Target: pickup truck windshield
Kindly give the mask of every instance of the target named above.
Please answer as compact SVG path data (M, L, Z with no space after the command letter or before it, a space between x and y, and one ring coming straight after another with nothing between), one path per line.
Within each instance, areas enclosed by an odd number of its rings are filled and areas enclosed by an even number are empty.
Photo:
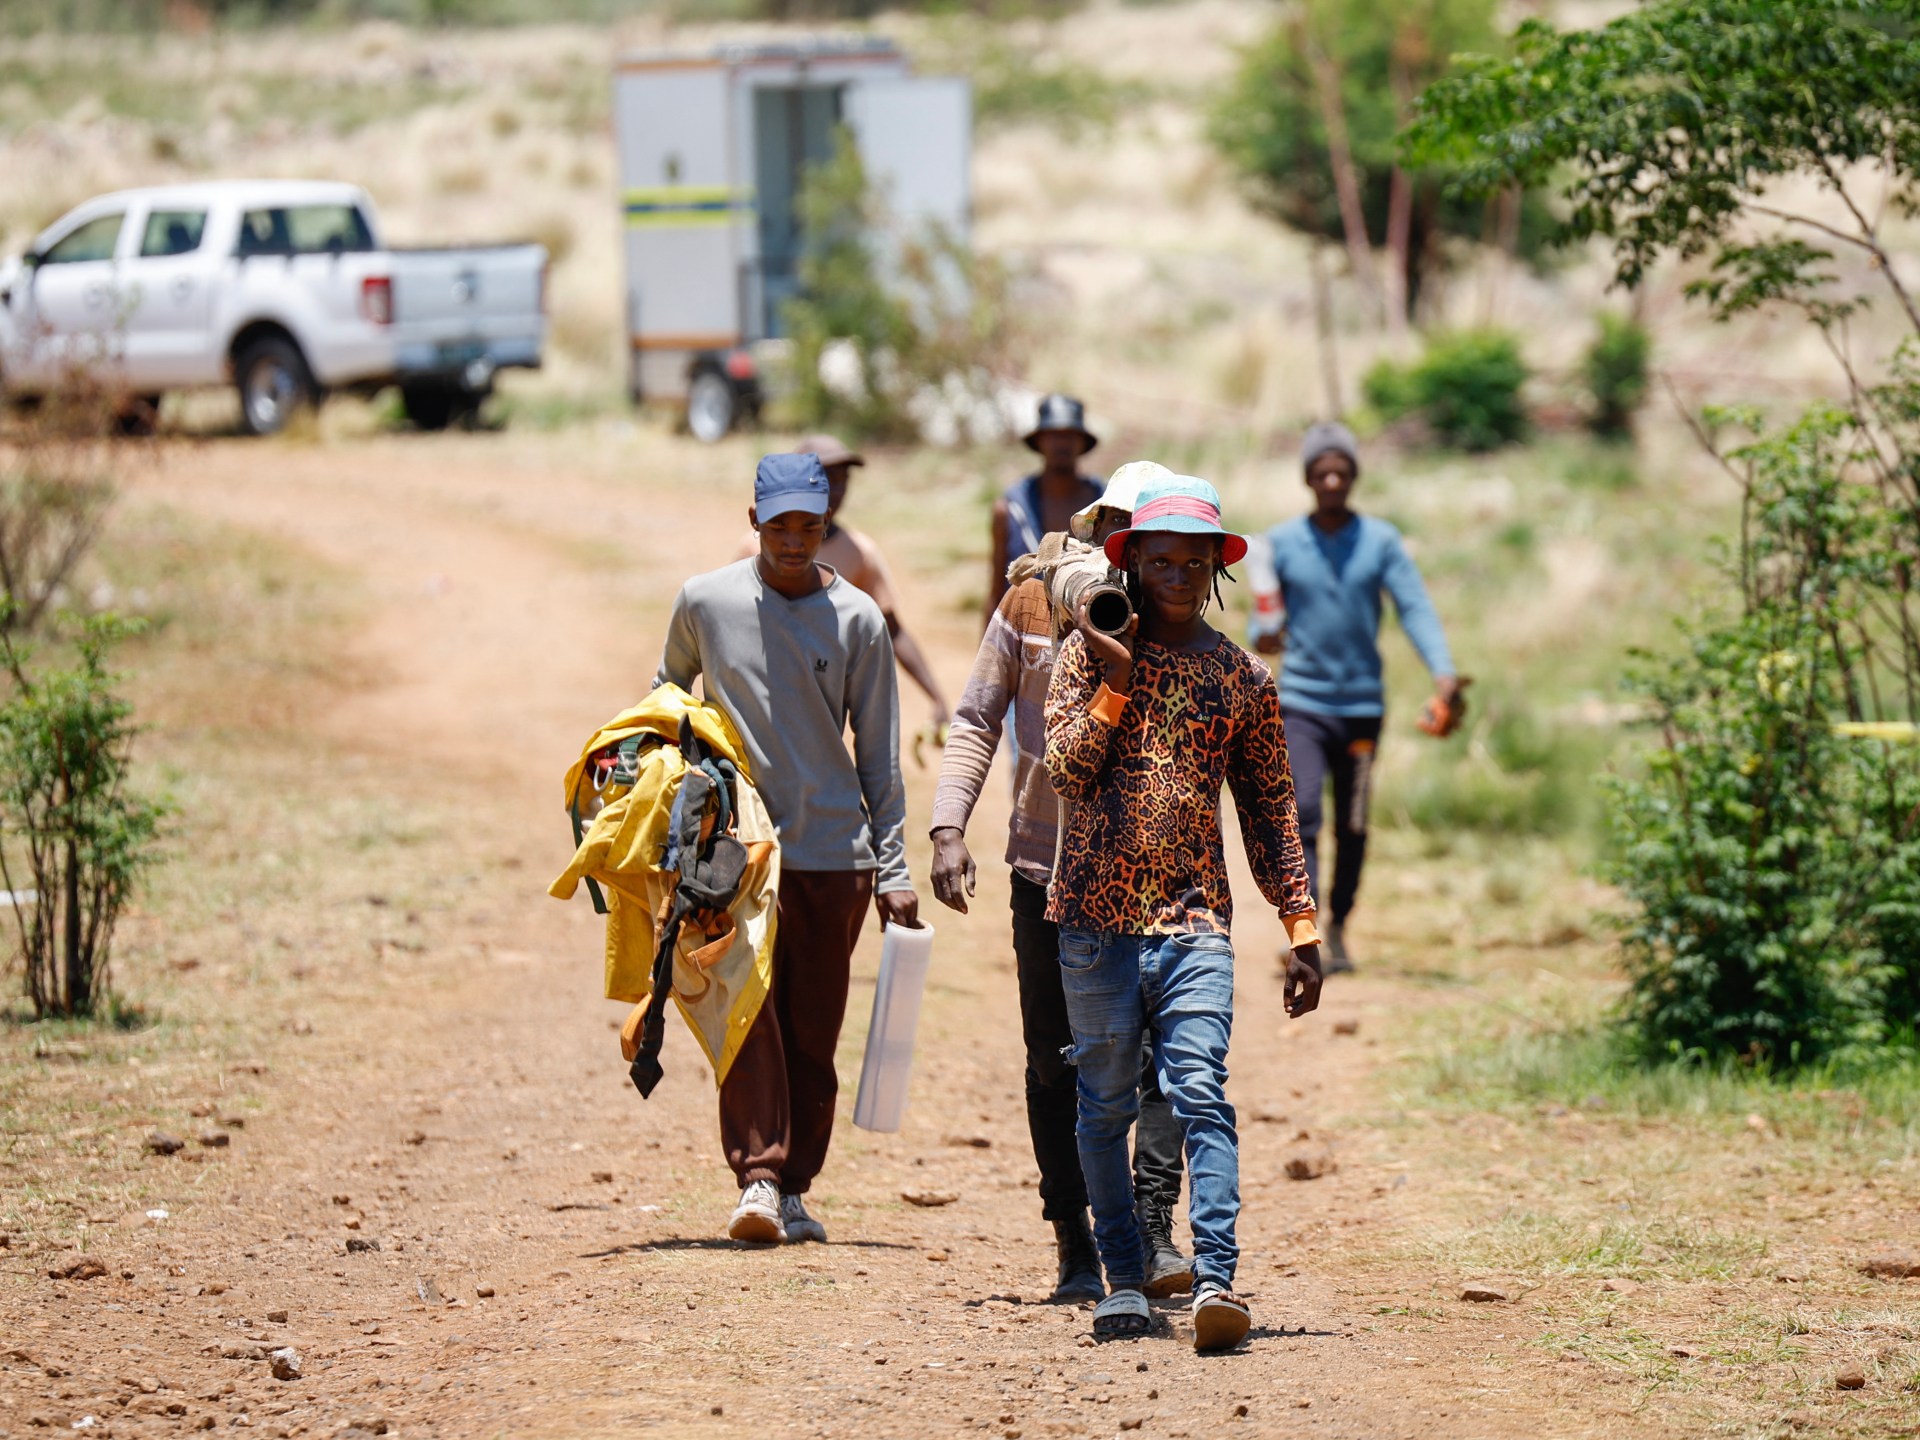
M143 257L164 257L188 254L198 249L203 236L207 215L206 210L156 210L148 216L139 253Z
M343 253L372 251L371 230L357 207L349 205L313 205L258 209L244 213L236 253L241 256Z

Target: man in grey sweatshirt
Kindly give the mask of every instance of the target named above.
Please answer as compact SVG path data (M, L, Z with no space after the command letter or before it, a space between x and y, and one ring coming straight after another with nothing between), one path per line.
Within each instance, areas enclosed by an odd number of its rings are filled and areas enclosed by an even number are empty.
M759 554L687 581L675 604L656 682L689 688L701 676L706 697L733 718L748 752L756 785L780 833L781 866L772 989L719 1091L722 1140L743 1195L727 1231L736 1240L763 1243L827 1238L802 1199L826 1160L837 1092L835 1052L848 994L850 959L871 902L884 924L917 925L918 907L904 857L905 794L899 764L897 684L887 624L874 600L816 560L826 529L828 478L815 455L768 455L759 464L749 518L759 538ZM851 724L852 754L842 737Z

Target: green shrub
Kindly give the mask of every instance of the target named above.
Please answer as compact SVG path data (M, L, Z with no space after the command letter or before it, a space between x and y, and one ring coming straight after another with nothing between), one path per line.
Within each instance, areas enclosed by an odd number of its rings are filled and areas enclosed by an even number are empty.
M1419 407L1419 397L1411 367L1397 362L1390 357L1383 357L1367 370L1361 381L1362 396L1366 404L1384 420L1390 422L1403 418Z
M1529 374L1514 336L1484 329L1435 338L1412 372L1412 381L1417 407L1441 443L1470 452L1488 451L1524 438L1529 426L1520 394Z
M0 658L14 689L0 710L0 878L17 901L10 906L24 966L27 992L38 1015L91 1015L107 998L112 934L140 874L154 859L161 808L127 789L132 736L131 705L113 693L103 654L124 628L106 616L87 622L78 640L78 663L71 668L33 671L29 653L0 625Z
M1588 424L1596 434L1613 440L1631 435L1635 415L1645 398L1649 380L1650 335L1637 321L1605 311L1600 317L1600 330L1583 359L1583 375L1592 403Z
M1747 602L1743 614L1694 627L1681 655L1643 665L1636 681L1652 701L1663 741L1641 774L1613 781L1617 854L1607 869L1634 906L1624 937L1632 982L1625 1016L1631 1033L1650 1057L1741 1058L1783 1069L1913 1048L1920 1001L1920 746L1848 737L1835 730L1834 717L1855 713L1874 676L1873 621L1863 598L1903 583L1888 526L1906 523L1879 505L1876 491L1846 478L1863 442L1849 416L1818 407L1794 427L1731 453L1747 469L1749 542L1736 570Z
M1368 370L1362 381L1363 398L1385 421L1416 415L1423 419L1441 444L1471 452L1488 451L1524 438L1529 426L1521 395L1529 373L1515 338L1503 332L1482 330L1435 337L1420 360L1408 367L1385 357Z

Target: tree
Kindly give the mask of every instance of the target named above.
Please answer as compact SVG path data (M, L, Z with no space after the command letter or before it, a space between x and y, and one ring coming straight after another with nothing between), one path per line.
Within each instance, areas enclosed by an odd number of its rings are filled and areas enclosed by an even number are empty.
M1618 283L1635 287L1663 255L1700 264L1687 291L1722 318L1771 304L1795 307L1824 335L1846 385L1846 405L1814 405L1795 423L1769 427L1753 412L1713 417L1753 438L1724 454L1699 432L1742 492L1741 533L1724 569L1728 592L1687 626L1681 654L1644 659L1639 678L1660 732L1644 774L1616 779L1614 818L1621 842L1612 873L1635 907L1626 936L1633 983L1625 1017L1653 1053L1741 1057L1779 1066L1913 1049L1920 1024L1920 744L1920 618L1914 596L1920 546L1920 313L1881 236L1884 213L1920 210L1920 0L1663 0L1592 31L1561 35L1536 22L1520 28L1512 57L1470 61L1421 97L1408 155L1449 169L1469 194L1552 183L1569 203L1566 237L1611 239ZM1891 300L1913 334L1873 375L1851 352L1848 323L1877 296ZM1825 208L1788 208L1778 197L1785 179L1815 180ZM1836 246L1868 260L1857 286L1846 285Z
M1520 26L1511 59L1476 57L1425 92L1406 147L1413 162L1446 168L1461 193L1491 193L1518 185L1555 184L1570 205L1564 237L1613 239L1618 282L1635 286L1658 255L1710 256L1712 275L1693 286L1722 316L1780 299L1806 307L1814 320L1841 318L1825 301L1832 242L1867 253L1919 335L1920 313L1880 242L1880 208L1862 203L1848 184L1851 168L1870 164L1893 189L1888 198L1904 213L1913 213L1916 167L1920 167L1920 3L1912 0L1672 0L1646 7L1597 30L1563 35L1534 20ZM1770 183L1791 176L1813 177L1845 209L1846 224L1781 209L1768 197ZM1773 221L1774 232L1758 241L1746 238L1746 221Z
M1497 51L1502 45L1491 0L1308 0L1244 54L1236 81L1212 111L1211 132L1215 144L1241 174L1256 204L1295 229L1344 244L1357 282L1377 298L1390 325L1403 325L1417 302L1422 274L1438 261L1441 239L1447 235L1477 236L1487 231L1487 207L1447 197L1439 167L1408 168L1400 162L1395 139L1409 119L1416 94L1448 71L1456 51ZM1389 251L1385 268L1375 265L1376 246ZM1532 232L1514 236L1516 245L1529 242Z

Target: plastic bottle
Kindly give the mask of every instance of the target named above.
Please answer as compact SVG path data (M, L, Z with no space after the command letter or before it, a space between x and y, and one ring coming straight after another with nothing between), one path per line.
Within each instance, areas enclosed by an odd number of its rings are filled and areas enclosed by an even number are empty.
M935 930L924 922L913 929L890 924L886 929L853 1121L858 1128L891 1134L899 1129L905 1111L917 1025Z

